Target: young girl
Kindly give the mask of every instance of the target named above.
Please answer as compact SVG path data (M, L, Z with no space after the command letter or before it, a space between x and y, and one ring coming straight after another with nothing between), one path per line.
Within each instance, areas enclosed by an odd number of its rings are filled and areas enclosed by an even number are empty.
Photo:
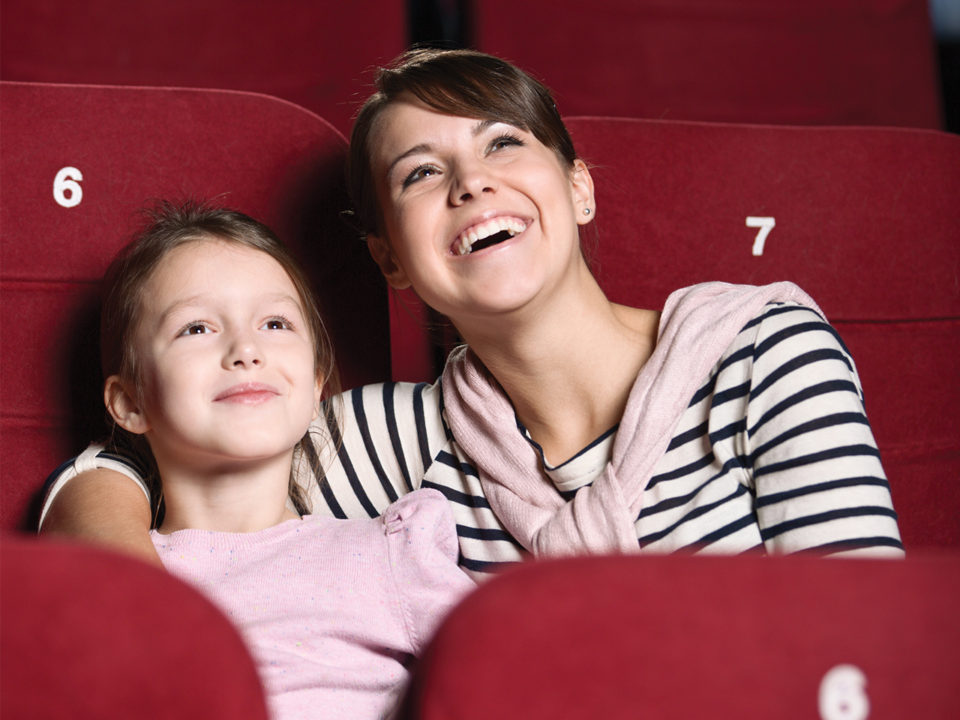
M163 515L150 537L165 567L208 594L236 623L248 642L261 672L274 718L379 718L389 710L407 675L407 667L443 614L472 583L456 566L457 542L447 502L435 491L407 495L375 520L345 521L305 513L309 505L291 477L300 441L324 443L319 424L308 438L310 423L319 416L322 390L335 385L332 349L302 274L270 229L244 215L226 209L161 205L149 227L119 256L110 270L102 317L105 405L122 433L145 438L154 468L146 477Z
M526 556L594 552L741 552L902 555L902 547L888 486L865 412L853 360L810 298L788 282L760 288L714 283L676 291L659 311L610 303L593 277L579 246L579 230L598 213L590 172L576 152L547 88L506 61L473 51L411 50L379 75L376 91L359 112L351 138L349 188L370 249L391 286L412 287L426 303L449 317L469 346L453 352L441 379L432 385L388 384L354 390L343 406L342 445L318 475L305 468L299 478L318 510L339 517L375 516L402 494L419 487L440 489L449 501L458 527L461 566L480 578ZM50 528L97 537L143 552L143 499L103 499L98 488L114 487L116 475L101 469L66 487L70 494L52 504ZM102 459L69 469L57 487L78 471L108 462Z

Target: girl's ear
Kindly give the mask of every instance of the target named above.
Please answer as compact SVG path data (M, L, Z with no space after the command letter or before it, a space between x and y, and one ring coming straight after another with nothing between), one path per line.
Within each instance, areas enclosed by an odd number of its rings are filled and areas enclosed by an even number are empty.
M316 420L320 415L320 409L323 393L324 383L323 378L318 377L315 384L313 412L313 420Z
M108 411L118 425L129 432L136 434L143 434L150 430L150 426L145 414L127 388L118 375L112 375L105 381L104 390L104 403Z
M574 162L571 178L571 184L576 212L576 217L578 225L585 225L592 221L596 214L596 206L594 194L594 184L588 168L585 162L578 158Z
M368 248L371 255L380 268L383 275L391 287L400 290L410 287L410 283L405 272L398 262L388 241L381 236L368 234L367 239Z

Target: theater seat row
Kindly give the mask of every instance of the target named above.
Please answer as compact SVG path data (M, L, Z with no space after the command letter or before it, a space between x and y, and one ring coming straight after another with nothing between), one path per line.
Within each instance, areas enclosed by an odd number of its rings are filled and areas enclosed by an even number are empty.
M849 345L861 373L868 410L890 479L906 546L960 545L960 297L960 217L953 202L960 194L960 138L932 130L748 126L575 117L567 121L582 156L591 164L597 187L597 217L583 239L598 278L613 301L658 308L672 289L706 280L758 283L792 279L813 295ZM432 380L435 367L422 352L430 341L415 317L391 307L376 268L341 212L348 207L341 178L346 146L343 137L321 118L282 100L240 92L4 83L2 95L2 298L2 525L23 526L32 493L54 462L80 450L101 419L95 347L96 282L137 219L136 212L149 198L195 196L217 198L272 223L303 256L328 316L346 386L387 379Z
M418 712L435 712L449 685L496 677L497 668L475 662L470 651L495 658L519 627L563 637L562 624L581 617L574 606L554 603L552 616L538 612L565 582L621 601L603 612L608 633L618 620L652 611L652 627L620 634L620 648L582 644L583 659L637 664L638 674L653 677L653 668L708 691L709 661L764 673L756 643L773 633L800 654L812 640L856 620L853 639L804 664L802 673L751 675L748 684L766 683L765 703L804 694L804 716L815 717L814 687L845 655L868 679L885 685L869 690L877 708L896 708L887 682L914 666L918 671L903 697L929 699L919 708L956 709L956 696L943 691L942 668L955 666L956 639L957 557L960 546L960 386L960 246L960 221L954 201L960 192L960 137L927 130L755 126L571 117L568 124L597 181L597 218L584 243L602 285L614 300L656 307L677 286L715 277L742 283L791 278L808 288L843 334L857 359L907 547L918 563L787 565L748 558L629 559L630 568L601 560L504 578L456 613L429 655L417 687ZM215 198L268 221L300 252L325 307L347 385L432 372L423 364L400 366L402 348L424 346L422 329L390 310L386 291L366 250L340 215L347 206L342 178L346 141L326 120L284 101L244 92L6 83L0 84L0 184L0 367L0 535L3 603L1 712L55 718L67 706L77 718L135 714L144 717L264 717L262 693L233 629L202 599L171 578L98 551L47 544L14 532L31 527L36 489L53 464L84 446L100 416L95 351L96 282L148 198L190 195ZM561 659L562 652L532 642L500 693L503 717L538 717L525 703L550 696L557 677L573 686L572 669L597 698L617 675L585 675L581 664L525 676L543 653ZM637 642L664 649L663 637L688 629L691 616L701 625L696 658L633 652ZM662 590L667 586L740 613L707 612ZM484 644L467 646L458 633L483 621L501 629L483 633ZM727 637L731 618L761 629L738 646ZM791 597L792 611L761 617L743 611ZM793 593L802 588L819 588L815 615ZM84 697L86 677L117 680L96 685L100 704ZM229 692L196 698L198 677L206 687L228 686ZM210 631L201 649L194 642L198 631L179 632L186 622ZM797 612L821 627L797 635ZM883 604L871 615L858 617L860 603ZM617 575L630 579L620 595L610 592ZM948 557L928 562L922 557L935 548ZM730 597L730 586L743 593L742 604ZM639 707L617 701L620 712Z
M800 124L886 125L942 128L938 75L927 0L639 0L596 0L588 4L571 0L486 0L476 3L431 3L442 12L463 14L456 20L473 29L472 46L507 58L532 71L554 89L563 115L596 114L657 119ZM4 0L0 45L0 76L4 80L222 88L264 92L288 99L321 115L345 133L372 67L400 53L415 30L407 26L415 0L355 0L351 2L279 0L270 3L175 0L92 0L81 4L67 0Z

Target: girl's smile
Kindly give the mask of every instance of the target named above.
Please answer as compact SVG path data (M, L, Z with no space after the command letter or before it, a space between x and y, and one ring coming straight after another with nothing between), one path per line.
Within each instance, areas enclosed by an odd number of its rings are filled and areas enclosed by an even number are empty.
M273 386L260 383L242 383L231 387L213 397L215 402L226 402L251 405L257 405L270 400L281 395L280 391Z

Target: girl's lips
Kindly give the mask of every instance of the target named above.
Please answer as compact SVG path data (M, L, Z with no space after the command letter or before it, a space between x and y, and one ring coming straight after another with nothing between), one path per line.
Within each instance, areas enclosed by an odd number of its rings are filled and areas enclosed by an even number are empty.
M269 385L258 383L242 383L228 388L217 395L214 399L215 402L225 402L243 404L260 404L280 395L279 390Z

